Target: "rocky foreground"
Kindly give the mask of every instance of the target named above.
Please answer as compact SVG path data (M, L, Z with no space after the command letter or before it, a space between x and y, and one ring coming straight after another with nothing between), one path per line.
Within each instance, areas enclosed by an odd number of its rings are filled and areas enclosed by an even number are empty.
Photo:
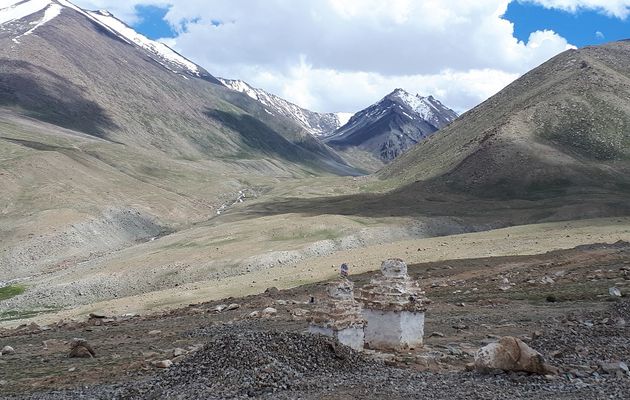
M66 322L50 327L23 326L17 331L0 331L0 346L12 345L16 354L0 355L0 399L214 399L245 398L278 399L334 399L375 398L400 399L426 398L472 399L623 399L630 393L630 302L625 298L630 246L622 243L614 246L592 246L531 257L514 257L412 266L409 271L427 285L427 295L435 301L428 313L426 343L423 349L400 353L356 352L328 338L304 334L305 316L312 310L308 298L321 296L322 284L285 291L270 290L264 295L194 306L159 316L107 318L97 315L85 322ZM541 353L557 373L544 375L498 371L483 373L466 370L478 348L506 335L516 336ZM84 336L94 349L96 358L75 359L67 356L73 337ZM358 286L369 281L370 275L352 277ZM607 290L615 285L621 297Z
M630 390L630 375L623 363L600 362L617 358L630 359L630 343L627 326L623 323L630 317L630 302L623 302L602 313L585 315L589 320L567 320L564 329L548 325L549 333L531 341L531 345L545 350L563 370L562 374L542 376L523 373L506 373L498 371L488 374L458 371L450 372L419 372L373 359L373 355L363 355L327 337L284 332L256 330L246 324L217 326L195 333L208 337L208 342L204 347L174 367L143 381L9 397L39 399L217 399L240 398L299 399L389 398L398 399L422 398L483 399L530 399L550 396L557 399L596 399L625 398ZM560 354L550 349L562 349Z

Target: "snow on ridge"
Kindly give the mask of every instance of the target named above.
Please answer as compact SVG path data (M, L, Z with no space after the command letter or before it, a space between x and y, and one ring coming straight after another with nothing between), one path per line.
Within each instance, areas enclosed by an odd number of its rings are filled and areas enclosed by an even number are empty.
M396 89L390 96L395 97L408 106L424 120L433 124L439 123L439 117L445 109L441 102L431 96L427 97L424 97L417 94L413 95L401 89Z
M0 24L2 24L21 19L38 12L46 8L52 3L51 0L31 0L27 1L17 0L9 0L0 2Z
M393 94L406 104L413 110L419 114L425 119L430 116L431 112L430 108L425 98L419 95L413 95L401 89L399 89Z
M352 115L347 113L319 113L305 109L271 93L269 93L262 89L255 88L243 81L218 78L224 85L230 89L243 93L266 106L265 111L270 112L269 109L279 115L292 119L298 123L311 134L317 137L323 137L331 134L338 128L346 123Z
M394 108L398 109L404 115L413 120L417 120L421 119L437 127L444 125L444 121L451 122L454 118L450 112L453 112L432 96L424 97L418 94L414 95L402 89L398 88L374 104L356 114L356 118L352 117L349 121L350 124L361 122L363 118L373 121L380 119L387 114Z
M31 34L38 28L42 26L56 17L60 14L62 10L62 6L58 4L50 4L45 10L44 14L41 20L36 23L34 27L28 30L28 31L21 35L12 39L14 43L19 43L20 38Z
M237 80L229 80L221 78L218 78L220 82L229 88L246 94L250 97L255 100L259 100L258 94L256 90L243 81Z
M86 14L101 24L105 26L124 39L145 49L156 55L166 61L170 62L179 66L198 76L200 75L199 67L194 63L179 54L166 45L162 43L154 41L137 32L108 12L104 11L95 12L89 11Z
M23 0L0 0L0 9L8 8L15 5L16 4L25 1Z

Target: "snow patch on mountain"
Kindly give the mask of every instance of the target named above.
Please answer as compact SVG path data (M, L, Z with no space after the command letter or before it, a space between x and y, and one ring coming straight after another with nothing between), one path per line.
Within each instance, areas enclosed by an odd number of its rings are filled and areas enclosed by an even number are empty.
M275 95L251 86L244 81L218 78L227 87L231 89L245 94L264 105L268 114L282 116L291 119L299 124L306 130L313 135L317 137L324 137L329 135L349 120L352 114L348 113L318 113L305 109Z
M19 39L25 36L32 34L35 30L39 28L59 15L61 14L62 8L59 4L50 4L45 10L44 14L41 20L35 23L33 27L24 33L12 39L13 42L19 44Z
M265 97L262 90L257 90L250 86L246 83L242 81L238 80L230 80L219 78L220 81L226 86L233 90L246 94L255 100L261 101Z
M31 0L27 1L19 0L9 0L0 2L1 9L0 10L0 24L22 19L28 16L43 10L51 4L51 0Z
M398 99L405 104L426 121L439 128L442 123L439 117L443 117L444 111L448 109L439 101L432 96L425 97L418 95L420 94L413 95L402 89L396 89L389 97ZM449 113L447 117L449 123L458 116L457 115Z

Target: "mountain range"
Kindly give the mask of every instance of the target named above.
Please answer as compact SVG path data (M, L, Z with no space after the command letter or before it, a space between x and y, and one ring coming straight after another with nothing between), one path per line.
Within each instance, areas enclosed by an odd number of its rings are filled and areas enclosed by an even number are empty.
M342 153L348 161L369 171L375 171L405 152L418 143L456 119L458 115L432 96L425 97L413 95L402 89L397 89L376 103L354 114L346 113L321 113L307 110L264 90L255 88L243 81L218 78L222 83L229 88L247 95L263 104L269 114L288 118L325 143Z
M401 215L464 215L482 220L491 219L517 225L537 222L624 215L630 215L630 58L630 41L626 40L574 50L567 50L520 77L498 93L466 113L383 168L373 176L372 192L339 197L303 200L293 199L281 205L276 202L268 207L276 212L310 212L352 215L388 216Z
M273 156L286 162L287 169L324 170L334 173L351 173L352 169L336 154L286 119L271 117L259 103L244 95L228 90L209 73L162 44L152 41L137 33L107 12L87 12L64 0L12 1L12 5L1 10L3 30L0 35L4 50L0 86L0 104L14 108L24 114L112 142L160 151L173 157L192 159L238 157L265 163L264 157Z
M394 178L412 186L415 181L442 191L453 191L489 198L547 199L574 196L581 199L581 206L585 207L590 196L604 198L609 194L624 195L630 187L630 41L622 41L599 46L593 46L563 52L515 81L497 94L465 114L436 135L421 143L379 173L382 179ZM610 201L605 207L626 209L630 203Z
M310 258L336 255L335 251L398 240L560 220L630 215L630 41L566 51L519 78L496 95L460 116L434 98L411 95L400 88L344 122L339 114L315 114L238 81L221 80L168 47L144 37L107 12L84 11L65 0L10 0L0 3L0 277L3 281L29 282L25 293L1 304L13 310L47 310L174 289L174 285L203 283L210 294L220 293L221 280L248 276L241 289L275 285L267 270L307 264ZM282 271L278 275L288 287L315 275ZM169 292L151 304L173 304Z

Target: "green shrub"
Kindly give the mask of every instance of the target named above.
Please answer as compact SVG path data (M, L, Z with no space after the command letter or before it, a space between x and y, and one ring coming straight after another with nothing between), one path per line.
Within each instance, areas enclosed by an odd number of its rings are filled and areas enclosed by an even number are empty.
M25 291L25 287L20 285L9 285L0 288L0 301L3 300L9 299L13 297L21 294Z

